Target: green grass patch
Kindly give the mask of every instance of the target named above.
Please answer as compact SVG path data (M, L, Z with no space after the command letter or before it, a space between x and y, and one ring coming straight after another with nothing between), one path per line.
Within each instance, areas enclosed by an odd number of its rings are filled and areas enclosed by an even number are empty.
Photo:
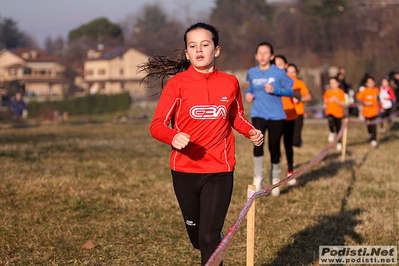
M99 123L81 123L75 122L20 128L0 128L0 174L0 265L199 265L200 253L191 247L173 190L169 166L170 147L153 139L149 133L149 121L133 120L125 123L112 121L112 116L98 118ZM283 186L280 197L265 196L256 201L255 265L318 265L318 245L397 245L399 241L399 181L397 177L396 152L399 148L398 125L384 135L379 135L379 146L373 149L367 141L366 125L350 125L348 133L348 151L345 163L340 161L340 153L333 149L324 160L299 177L296 187ZM231 204L224 229L224 234L231 227L245 203L247 185L252 182L252 144L242 136L236 136L236 158L235 185ZM327 122L316 123L306 120L303 132L304 146L299 149L295 148L294 160L298 169L308 163L328 146L327 140L328 132ZM224 265L245 265L246 251L246 223L244 222L224 260ZM88 250L81 247L88 241L95 243L97 247ZM282 170L286 169L283 145ZM266 163L266 172L271 167Z

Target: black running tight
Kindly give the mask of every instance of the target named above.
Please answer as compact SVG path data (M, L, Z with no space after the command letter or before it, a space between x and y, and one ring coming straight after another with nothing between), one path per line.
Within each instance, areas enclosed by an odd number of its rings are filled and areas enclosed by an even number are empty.
M302 146L302 142L301 133L303 127L304 115L299 115L299 117L298 118L294 120L294 131L293 142L293 146L297 147L301 147Z
M254 117L256 118L252 118L252 123L255 128L258 129L265 135L266 129L268 130L268 146L271 157L271 162L274 164L278 164L280 161L281 152L280 151L280 146L281 138L283 134L284 126L284 120L267 120L260 118ZM255 157L263 156L264 154L263 148L263 144L260 146L254 146L254 153L253 153Z
M331 133L335 133L338 134L341 128L342 118L337 118L332 115L328 115L328 122L329 128Z
M233 188L233 172L214 173L208 174L187 173L177 172L172 170L173 184L175 192L180 208L182 212L186 228L191 242L193 246L201 251L201 265L205 265L221 241L221 232L226 216L230 202Z
M283 136L284 134L283 140L285 148L287 162L288 172L292 172L293 170L293 159L294 155L293 148L293 144L294 126L295 120L291 120L289 121L284 121L284 131Z
M368 123L367 128L369 135L369 141L373 141L374 140L375 142L377 135L377 128L376 124L369 124ZM377 119L377 115L376 117L366 118L367 123L368 122L372 122Z

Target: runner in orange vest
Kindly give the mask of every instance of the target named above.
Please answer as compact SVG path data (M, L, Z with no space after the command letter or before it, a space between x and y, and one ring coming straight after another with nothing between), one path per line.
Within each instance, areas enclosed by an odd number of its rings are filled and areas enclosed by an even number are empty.
M366 81L365 85L366 85L364 90L357 93L356 97L361 103L363 105L362 114L365 117L366 121L371 122L377 118L379 114L379 89L375 85L375 80L373 76L369 76ZM369 135L369 140L372 146L377 146L377 140L376 142L377 135L376 124L367 124L367 128Z
M326 90L323 96L324 102L325 113L328 119L328 123L330 131L329 137L328 138L328 142L333 142L336 134L340 131L341 127L342 119L344 117L345 95L344 91L339 88L339 80L335 77L329 77L329 84L330 88ZM340 140L337 144L337 150L341 151L342 147Z
M295 97L289 97L283 96L282 98L283 108L287 116L284 122L283 140L286 154L287 164L287 177L293 174L294 166L293 157L294 159L293 143L294 127L294 123L298 116L296 112L293 99ZM282 55L275 55L275 65L280 68L286 70L288 66L288 63L286 57ZM296 179L292 179L294 180L289 181L289 185L296 185Z
M303 126L304 117L305 111L305 102L309 102L313 100L309 90L306 85L302 80L298 78L299 71L296 65L292 63L289 63L287 69L287 73L290 77L294 79L294 86L293 84L294 93L299 90L300 94L300 98L299 99L295 97L293 99L295 110L298 116L298 118L294 120L293 146L297 147L301 147L303 143L302 140L301 133Z

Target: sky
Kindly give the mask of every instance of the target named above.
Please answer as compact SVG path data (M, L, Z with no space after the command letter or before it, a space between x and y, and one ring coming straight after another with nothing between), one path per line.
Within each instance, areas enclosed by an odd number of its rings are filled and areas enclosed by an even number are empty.
M50 37L54 39L59 36L67 38L69 31L100 17L106 17L113 23L123 22L129 15L137 16L145 5L158 3L161 7L165 8L165 13L172 17L174 13L179 20L185 21L187 18L182 10L188 10L189 17L201 20L201 18L207 18L215 4L215 0L129 0L0 0L0 18L11 18L17 22L18 28L36 39L39 46L43 49L45 37Z

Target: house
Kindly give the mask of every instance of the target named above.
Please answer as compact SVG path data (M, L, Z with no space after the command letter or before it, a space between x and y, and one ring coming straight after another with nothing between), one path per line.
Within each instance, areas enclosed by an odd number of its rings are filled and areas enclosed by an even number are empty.
M147 61L149 56L136 49L129 47L106 48L100 47L97 49L92 49L87 52L87 59L84 63L84 80L86 84L86 92L93 94L97 93L110 94L125 92L129 92L132 97L140 98L147 94L147 87L145 83L140 84L140 80L145 76L145 73L137 73L137 67L139 64Z
M23 91L26 95L61 96L65 94L69 88L69 82L65 75L66 68L58 56L47 54L44 50L28 48L14 48L10 49L3 49L0 53L0 89L7 90L9 94L15 94L16 91Z

